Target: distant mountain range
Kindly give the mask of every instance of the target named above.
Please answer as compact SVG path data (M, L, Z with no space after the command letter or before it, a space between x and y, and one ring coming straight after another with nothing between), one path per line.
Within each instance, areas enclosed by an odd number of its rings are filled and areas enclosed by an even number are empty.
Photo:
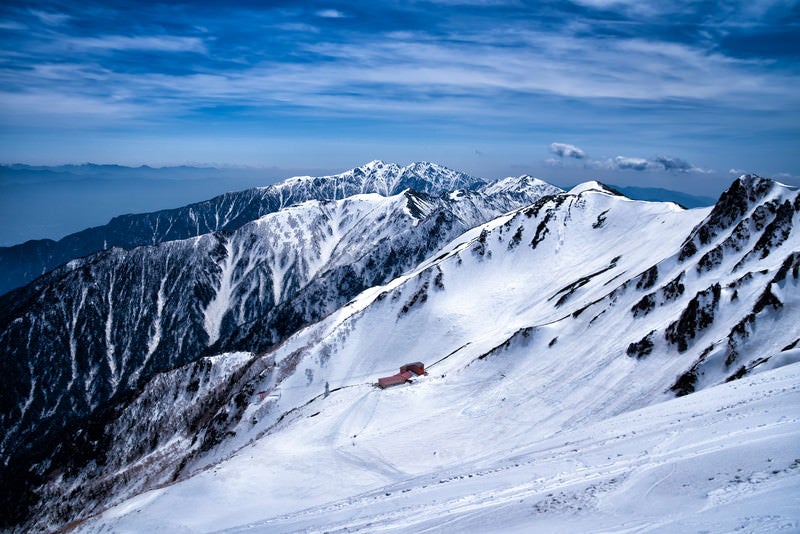
M422 193L444 186L453 189L476 186L484 182L474 178L430 164L419 163L402 168L394 164L374 162L338 175L318 178L304 177L290 179L276 185L223 194L212 199L179 208L135 215L124 215L113 218L107 225L87 229L57 240L35 240L11 247L0 247L0 294L25 284L37 277L70 260L115 247L126 249L196 236L216 231L233 230L252 220L290 205L310 199L333 200L357 193L379 192L383 194L393 194L418 185ZM428 184L425 180L439 170L443 171L434 178L443 182ZM137 170L121 167L131 173ZM89 166L87 173L95 167Z
M305 198L333 199L360 189L356 177L348 176L356 169L338 175L345 185L339 190L315 190L315 185L289 180L278 186L254 188L228 193L180 208L113 217L106 225L89 228L66 236L58 240L38 239L0 248L0 294L20 286L70 260L112 247L130 248L199 235L213 231L234 229L248 221ZM161 184L167 181L179 187L186 179L194 188L199 177L221 180L231 175L249 177L256 172L251 169L226 169L187 167L159 168L85 164L53 167L21 165L0 166L0 176L6 185L36 183L43 190L42 195L62 197L72 192L68 189L79 183L95 184L95 180L120 183L132 178L139 180L145 178ZM714 199L664 189L613 186L631 198L654 201L672 201L689 208L713 205ZM430 164L418 163L404 168L391 164L383 164L399 177L394 192L399 192L398 188L413 187L425 173ZM359 169L367 175L379 171L368 164ZM469 177L463 185L484 181ZM95 209L88 198L85 210ZM68 190L54 189L55 183ZM449 176L450 180L458 180L457 176Z
M401 166L377 161L335 176L292 178L274 186L231 194L175 210L119 218L74 240L102 245L82 258L54 243L45 257L61 254L62 264L0 297L0 509L6 510L1 527L49 531L74 526L86 531L200 530L247 529L270 531L325 530L334 515L343 530L395 524L391 510L408 510L407 527L445 528L448 520L472 529L487 527L471 510L483 510L495 528L520 527L531 514L553 520L555 513L601 514L600 498L638 494L651 509L657 484L672 475L660 472L637 483L640 466L655 466L674 442L680 452L694 444L680 440L680 421L711 415L673 400L703 391L716 413L778 394L764 387L757 396L736 396L724 385L800 361L800 192L754 174L739 177L712 207L687 210L673 203L635 201L600 183L587 181L566 192L527 175L488 183L428 162ZM757 480L800 486L790 458L776 445ZM614 448L645 429L641 413L668 417L672 426L645 448ZM702 465L704 492L721 496L732 483L725 455ZM411 361L424 361L428 375L383 392L372 384ZM775 417L752 444L800 436L800 429ZM620 417L631 419L596 443L584 434ZM611 454L631 454L642 462L616 463ZM740 498L748 511L764 506L745 495ZM717 512L727 501L717 498L702 509ZM733 447L738 433L731 431L718 446ZM607 526L610 531L622 527L617 512ZM371 510L362 523L354 509ZM431 508L430 491L444 501ZM547 468L559 461L549 483Z

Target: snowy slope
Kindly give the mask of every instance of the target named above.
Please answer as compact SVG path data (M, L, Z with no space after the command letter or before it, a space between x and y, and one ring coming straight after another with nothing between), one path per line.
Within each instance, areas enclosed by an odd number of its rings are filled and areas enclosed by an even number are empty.
M758 373L797 361L800 248L797 226L800 198L795 190L748 175L736 181L714 208L685 211L672 204L634 202L592 182L509 214L463 234L416 269L381 287L373 288L260 358L262 371L233 385L227 401L217 411L214 433L225 436L213 448L190 455L175 476L184 481L121 504L88 527L110 524L116 530L184 527L204 531L255 524L257 530L393 527L520 528L544 514L544 527L635 529L707 526L722 518L747 526L747 516L729 515L732 503L745 502L753 524L796 527L797 463L791 445L797 438L797 365L767 374ZM430 374L413 384L378 392L371 383L414 359L425 361ZM672 468L681 487L693 488L684 502L672 497ZM554 462L537 477L536 468L553 454ZM404 513L420 512L420 524L410 523ZM487 484L469 482L479 471ZM645 495L641 507L630 496ZM671 512L684 503L685 515ZM704 390L683 400L673 397Z
M130 250L111 249L86 258L74 260L20 289L0 297L0 455L3 463L0 475L16 482L0 491L4 498L23 501L15 505L24 513L42 499L38 488L70 465L67 485L81 487L84 463L107 464L110 457L129 457L115 446L125 447L127 443L109 444L116 436L110 429L122 409L144 392L151 377L190 364L205 355L241 350L263 352L305 325L326 316L365 288L386 282L412 268L457 235L500 214L529 203L556 188L527 178L507 180L493 191L459 191L436 196L410 191L387 197L374 193L353 195L338 201L307 201L264 216L231 232L217 233ZM145 456L151 453L162 430L151 427L143 429L142 442L154 445L136 449ZM424 175L445 185L458 184L456 173L429 174ZM386 181L398 172L382 172L376 179L382 188L400 186ZM102 498L118 481L94 493ZM412 176L422 176L417 167Z
M81 532L360 532L385 531L400 532L669 532L796 531L800 525L800 467L797 445L800 434L800 364L793 365L567 431L548 438L531 428L524 439L507 440L503 432L483 433L475 410L495 407L467 401L453 388L429 383L383 392L363 387L343 391L302 410L302 428L256 442L228 461L185 482L143 494L82 525ZM485 440L468 440L464 462L451 451L476 429ZM498 419L499 429L516 433L521 422L513 417ZM393 428L401 412L416 424L400 432ZM431 426L441 427L448 439L435 441L426 434ZM508 395L506 403L522 396Z

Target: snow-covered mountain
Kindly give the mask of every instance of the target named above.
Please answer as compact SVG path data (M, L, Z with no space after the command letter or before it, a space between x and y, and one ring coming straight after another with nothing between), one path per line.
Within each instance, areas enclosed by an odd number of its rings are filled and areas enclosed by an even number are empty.
M482 180L432 163L420 162L403 167L393 163L373 161L365 165L337 175L318 177L296 177L271 186L227 193L209 200L174 209L142 214L124 215L112 219L107 225L88 229L69 235L58 241L48 240L35 240L11 247L0 247L0 294L25 284L65 262L109 248L118 247L126 249L203 235L215 231L232 231L251 221L291 205L308 200L335 200L362 193L377 193L387 197L408 189L433 195L460 189L475 190L486 183Z
M329 314L363 290L395 278L468 229L559 189L527 176L472 190L460 190L436 196L410 190L386 197L375 193L353 195L337 201L311 200L268 214L231 232L221 232L129 250L115 248L69 262L27 286L0 297L0 378L0 452L7 475L34 485L57 466L108 452L96 443L79 452L88 431L73 445L75 424L105 425L118 405L127 405L153 376L198 360L205 355L234 350L265 351L298 329ZM403 169L374 162L364 167L373 171L371 186L362 178L360 187L390 192L411 177L416 187L439 192L442 185L463 185L457 172L431 173L432 165L416 165ZM289 179L287 189L307 179ZM11 498L24 494L11 486ZM320 179L326 185L342 177ZM360 169L345 175L359 175Z
M150 303L146 314L169 318L149 324L125 364L101 361L93 381L106 385L148 366L137 359L155 345L150 362L157 361L160 346L181 347L195 335L204 355L139 374L135 384L92 410L87 420L67 420L54 450L17 459L20 467L40 454L28 487L35 515L27 527L51 528L110 509L81 527L88 531L256 529L262 531L455 528L489 530L529 528L579 530L709 525L711 516L738 524L739 515L764 511L770 518L751 516L751 524L776 525L800 521L786 497L800 495L800 466L790 445L799 438L798 404L800 238L798 232L799 192L753 175L736 181L712 209L685 210L673 204L632 201L595 182L525 203L472 229L466 228L499 207L486 199L515 196L540 183L525 177L439 197L410 193L387 198L369 194L331 203L311 202L268 216L233 232L96 257L99 265L115 254L135 272L149 272L132 261L136 254L167 257L171 248L184 246L193 251L174 274L153 276L145 296L125 299ZM58 289L84 288L65 301L85 308L98 282L100 296L115 293L86 259L55 272L53 281L76 277ZM39 334L21 325L46 324L54 317L42 311L4 322L13 333L0 341L25 346ZM429 374L394 389L376 390L374 381L417 359L425 363ZM19 364L18 401L6 422L20 420L19 413L42 413L42 402ZM254 316L254 309L279 310L283 304L303 318L280 335L281 314ZM74 326L90 323L77 314L61 322L76 341L89 336ZM120 325L98 321L99 344L110 330L114 349L137 328L118 340L112 337ZM680 506L669 493L683 484L695 493ZM292 259L307 283L289 282ZM193 326L181 331L178 319L194 311ZM43 295L38 282L14 294ZM63 376L46 375L54 384L71 378L70 364ZM19 443L26 443L27 428L13 428ZM184 298L158 297L174 286ZM339 288L352 289L352 296L335 301ZM435 228L435 245L422 246ZM73 347L67 332L62 351Z
M503 531L529 528L589 530L701 528L722 520L722 529L797 525L800 472L793 445L800 436L798 367L800 255L797 229L799 192L749 175L736 181L714 208L685 211L672 204L630 201L593 182L508 214L460 236L414 270L385 285L368 289L347 305L263 355L226 354L206 363L210 371L229 365L242 370L205 428L163 436L155 457L169 466L151 486L172 477L179 482L126 501L84 526L86 530L136 531L155 527L207 531L224 529L265 531L453 528ZM372 386L376 379L415 359L425 362L429 373L412 384L381 391ZM207 394L179 395L193 412L206 403ZM191 446L191 436L213 447Z

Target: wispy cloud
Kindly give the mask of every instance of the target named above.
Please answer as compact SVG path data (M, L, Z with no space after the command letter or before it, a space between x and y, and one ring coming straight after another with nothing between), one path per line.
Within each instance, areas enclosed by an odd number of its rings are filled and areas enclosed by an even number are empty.
M508 49L503 43L491 44L429 42L412 31L404 39L363 45L355 43L312 42L296 45L299 57L324 58L324 61L285 61L264 57L258 62L234 60L226 70L210 69L202 64L176 64L195 72L158 71L158 64L141 63L141 67L152 72L125 72L110 64L102 68L102 79L95 76L70 77L57 90L83 98L88 94L100 99L106 94L129 95L130 106L141 106L143 114L167 101L171 103L162 110L166 119L217 105L252 107L255 113L294 110L316 116L354 114L369 114L375 118L397 116L460 118L468 115L494 121L520 120L519 108L530 108L543 95L573 99L651 102L655 103L685 99L693 101L713 100L716 106L745 99L757 84L761 88L756 106L783 109L798 98L785 82L740 72L744 64L708 58L680 47L651 54L648 46L631 44L618 45L615 53L600 45L585 47L573 38L517 34L533 44ZM73 50L108 56L116 52L192 53L219 58L204 40L196 37L162 36L102 36L65 39L64 43ZM37 66L21 76L15 71L13 84L23 83L37 94L56 79ZM579 151L564 151L560 156L578 159ZM678 73L666 82L658 71ZM542 55L532 52L539 46L552 51ZM97 66L87 63L89 73L97 72ZM682 66L669 65L673 60Z
M334 9L324 9L318 11L315 13L318 17L334 19L341 18L346 18L346 14L340 10Z
M426 3L438 4L448 6L475 6L486 7L509 6L522 6L523 2L520 0L428 0Z
M100 124L110 125L121 120L129 121L142 119L143 106L108 98L104 98L88 95L66 95L54 91L30 92L22 94L12 92L2 91L0 95L0 115L6 125L31 127L37 126L61 127L70 125L75 126L75 120L80 119L81 125L91 127Z
M591 160L589 164L596 167L613 170L654 171L665 171L669 173L698 173L707 174L713 171L697 167L682 159L674 157L660 155L651 159L638 157L617 156L603 160Z
M205 43L201 39L194 37L166 36L131 36L109 35L108 36L81 38L71 38L65 41L68 47L87 50L118 51L132 50L145 51L176 52L188 52L207 53Z
M21 31L29 30L28 26L20 22L14 21L4 21L0 20L0 30Z
M572 25L558 31L506 21L501 32L483 24L438 29L438 35L421 28L391 31L392 39L384 39L381 32L362 32L352 37L327 33L320 39L317 27L285 13L274 26L278 32L306 33L309 40L299 39L286 49L287 44L254 41L221 51L216 43L219 30L204 38L193 35L66 35L54 44L72 53L105 54L134 51L168 53L193 52L213 58L214 64L180 65L193 68L174 73L157 64L142 63L132 86L142 91L136 101L161 97L146 90L168 88L184 107L203 106L213 99L225 99L226 104L253 104L279 102L336 113L356 109L384 113L394 108L421 113L435 112L453 115L474 110L482 115L513 116L519 104L546 96L593 101L626 101L660 103L667 101L713 102L713 106L752 106L776 110L800 104L795 88L797 77L786 71L776 72L759 63L727 57L707 47L699 47L689 43L670 43L641 37L610 39L603 35L574 31ZM107 61L102 65L111 72L102 83L132 87L128 74ZM341 18L347 16L342 9L328 8L314 13L321 18ZM635 2L600 2L583 2L594 7L632 7ZM198 86L195 72L200 72L214 83ZM34 71L21 77L35 87Z
M69 21L72 17L68 14L56 12L51 12L40 10L32 9L28 12L45 24L51 26L59 26Z

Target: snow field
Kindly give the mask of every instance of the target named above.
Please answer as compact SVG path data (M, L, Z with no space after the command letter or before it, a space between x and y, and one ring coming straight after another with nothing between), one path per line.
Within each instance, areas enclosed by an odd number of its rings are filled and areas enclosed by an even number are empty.
M160 492L139 506L113 510L85 525L88 531L218 531L290 532L299 531L511 531L652 532L798 529L800 524L799 367L791 350L764 366L788 365L725 384L725 371L708 369L699 392L676 400L669 387L708 343L723 341L763 288L763 274L740 286L741 306L726 306L733 298L726 287L713 325L698 331L686 355L665 342L664 330L711 279L725 285L745 273L731 273L733 258L726 258L713 278L700 276L694 266L704 251L682 265L675 258L683 240L710 210L682 211L669 204L634 202L597 191L589 184L567 198L548 221L546 238L529 246L546 212L530 218L522 210L469 232L435 255L436 259L380 288L367 291L324 320L299 332L271 354L279 364L293 363L297 369L277 385L270 377L260 386L280 393L271 411L254 423L248 415L214 454L228 460ZM797 287L790 281L778 290L786 306L771 346L763 326L756 343L771 357L798 332L785 329L797 315ZM657 290L685 270L684 293L637 318L630 309L645 293ZM369 385L408 361L424 360L430 373L411 384L380 391ZM626 355L626 346L655 330L653 353L640 358ZM658 283L646 290L634 289L638 275L658 264ZM756 266L772 277L791 242ZM517 227L523 227L521 243L511 246ZM322 396L326 382L333 392L326 398Z
M795 364L540 439L534 427L523 438L509 439L498 426L516 427L517 420L496 421L490 433L480 424L465 424L465 417L446 417L450 403L465 403L459 387L440 389L419 384L380 392L363 388L346 389L304 409L303 423L242 450L226 463L179 484L142 496L85 525L86 531L100 531L103 523L115 532L208 532L227 528L232 532L361 531L523 531L642 532L709 531L797 529L800 522L800 365Z

